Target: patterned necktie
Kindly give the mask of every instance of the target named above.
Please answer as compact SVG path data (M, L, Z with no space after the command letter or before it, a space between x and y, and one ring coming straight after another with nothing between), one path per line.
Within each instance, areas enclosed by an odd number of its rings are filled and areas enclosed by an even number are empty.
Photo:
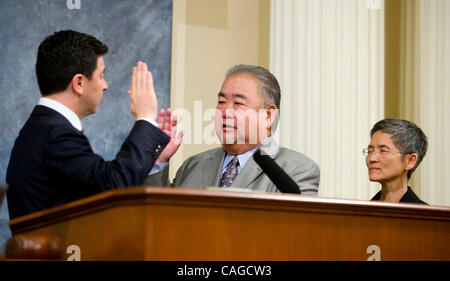
M231 162L226 169L221 178L219 187L229 187L232 185L231 184L237 175L238 173L238 168L239 162L237 156L234 156Z

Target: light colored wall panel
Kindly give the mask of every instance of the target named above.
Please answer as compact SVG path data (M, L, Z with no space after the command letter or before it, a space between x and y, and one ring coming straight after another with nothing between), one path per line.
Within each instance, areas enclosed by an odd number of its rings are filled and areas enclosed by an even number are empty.
M384 1L376 1L380 6L368 7L367 1L353 0L284 0L272 2L271 13L271 35L270 68L279 79L282 89L281 113L279 131L277 135L282 145L303 152L317 162L321 168L321 183L319 191L320 196L347 198L368 199L379 189L378 185L369 182L366 167L361 151L369 142L369 131L373 124L384 116Z
M227 70L234 65L242 63L258 65L268 68L269 32L269 20L270 4L269 0L173 0L173 31L172 64L171 105L173 109L184 109L191 115L191 120L184 119L185 128L189 127L187 123L190 121L190 130L180 149L171 160L170 176L174 176L176 171L183 161L192 155L218 146L218 144L206 144L202 137L203 132L214 119L204 115L208 109L215 109L217 101L217 96ZM202 121L204 116L207 120Z

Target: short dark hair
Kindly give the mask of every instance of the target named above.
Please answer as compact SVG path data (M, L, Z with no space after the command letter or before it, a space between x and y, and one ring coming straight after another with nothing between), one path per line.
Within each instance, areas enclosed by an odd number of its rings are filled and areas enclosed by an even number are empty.
M387 133L392 135L392 138L395 145L401 152L403 159L405 154L415 153L419 156L415 166L410 170L408 172L408 180L423 159L426 153L428 145L428 141L426 136L420 128L415 124L407 120L387 118L377 122L371 130L370 134L371 138L375 132L380 131Z
M75 31L71 30L64 30L55 33L45 38L41 43L38 50L36 66L36 73L39 86L42 96L48 95L65 90L72 79L77 74L82 74L91 80L93 73L97 66L97 58L108 52L108 47L93 36Z

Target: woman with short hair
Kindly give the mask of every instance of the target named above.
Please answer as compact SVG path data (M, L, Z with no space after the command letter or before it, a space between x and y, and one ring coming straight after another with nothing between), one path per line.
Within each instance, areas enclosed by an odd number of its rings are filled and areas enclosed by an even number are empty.
M428 143L427 138L421 129L415 124L409 121L400 119L383 119L375 124L370 132L371 138L370 144L362 151L366 158L366 163L370 181L379 182L383 188L370 200L377 200L385 202L398 203L416 203L427 204L421 200L417 196L408 185L411 175L418 166L426 154Z

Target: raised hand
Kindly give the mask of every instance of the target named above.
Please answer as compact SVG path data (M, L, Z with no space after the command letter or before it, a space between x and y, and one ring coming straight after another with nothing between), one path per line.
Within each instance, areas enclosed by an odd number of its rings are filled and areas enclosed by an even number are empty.
M164 163L168 162L170 158L174 155L180 146L181 145L184 133L180 131L177 135L176 129L178 120L176 116L172 114L170 107L166 112L162 109L160 110L158 118L158 125L160 129L164 132L170 137L170 141L165 148L161 153L155 163Z
M130 97L130 105L132 114L134 115L136 119L143 118L147 118L152 120L156 120L157 109L158 107L156 95L154 89L153 78L151 73L148 69L147 64L139 61L133 69L131 83L131 90L127 91Z

